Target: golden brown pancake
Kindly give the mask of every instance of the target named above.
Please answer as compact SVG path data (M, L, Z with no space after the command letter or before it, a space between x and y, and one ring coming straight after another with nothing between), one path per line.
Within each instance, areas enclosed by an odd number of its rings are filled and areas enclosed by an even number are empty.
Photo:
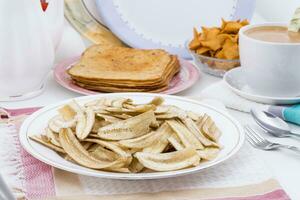
M158 49L152 50L133 49L124 47L112 47L104 48L96 45L87 49L83 54L79 62L74 65L67 71L73 80L75 84L87 89L99 91L111 92L142 91L150 91L155 92L167 89L169 83L173 77L180 69L180 65L176 56L168 54L166 51Z
M173 75L179 71L179 62L175 56L174 59L171 60L170 66L167 66L166 70L162 76L155 80L147 80L141 81L143 80L138 81L128 80L121 80L123 81L117 80L112 80L108 79L104 80L94 79L89 79L80 77L72 76L72 77L74 80L83 82L91 84L95 84L99 83L104 84L104 83L122 86L125 84L127 84L127 86L145 86L146 83L148 87L149 86L154 85L159 85L165 82L168 77L169 79L171 75Z

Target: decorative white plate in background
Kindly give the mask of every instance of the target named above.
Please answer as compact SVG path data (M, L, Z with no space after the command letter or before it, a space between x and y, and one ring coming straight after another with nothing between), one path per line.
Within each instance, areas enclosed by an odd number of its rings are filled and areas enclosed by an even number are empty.
M228 159L236 153L238 152L244 141L244 136L243 129L239 123L232 117L224 111L216 109L211 106L192 100L185 98L167 95L157 94L133 93L111 93L113 94L98 95L75 98L75 100L81 104L102 97L124 97L133 99L136 103L145 103L150 101L155 96L160 96L164 98L166 104L175 105L186 110L192 110L197 113L207 113L215 122L222 132L222 136L220 138L220 144L222 145L222 149L216 159L202 163L196 167L189 168L180 170L167 172L139 173L120 173L100 171L86 168L74 163L68 161L64 159L52 150L41 145L29 139L29 136L35 134L41 134L46 126L48 121L55 115L57 114L57 109L63 105L71 101L71 99L47 106L37 111L31 115L25 120L20 129L20 142L27 152L36 158L54 167L71 172L84 175L103 178L140 180L147 179L155 179L172 177L199 172L204 169L214 166Z
M135 48L161 48L165 49L171 53L177 54L185 58L191 58L184 46L185 41L189 38L192 38L192 31L193 27L210 26L219 26L221 22L221 18L228 19L251 19L254 10L255 0L96 0L100 16L103 21L115 35L119 37L125 43Z

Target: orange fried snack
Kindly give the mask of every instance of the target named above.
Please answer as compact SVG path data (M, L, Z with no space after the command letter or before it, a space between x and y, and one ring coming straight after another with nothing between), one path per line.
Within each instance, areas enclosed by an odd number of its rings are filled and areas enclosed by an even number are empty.
M194 30L194 36L192 40L189 44L189 48L197 54L217 58L222 59L226 59L230 60L239 59L238 35L239 30L244 26L249 24L248 20L226 21L222 19L221 27L212 27L210 28L206 27L202 27L202 31L200 34L195 27Z
M200 47L201 47L200 39L199 38L201 37L201 33L200 35L195 27L193 30L194 37L192 41L190 42L189 47L191 50L196 50Z

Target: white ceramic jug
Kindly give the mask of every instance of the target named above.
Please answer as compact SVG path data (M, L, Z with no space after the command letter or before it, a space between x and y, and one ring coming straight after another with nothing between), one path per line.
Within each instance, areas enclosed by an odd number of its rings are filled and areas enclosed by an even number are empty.
M0 0L0 101L4 101L17 100L31 97L43 92L44 82L54 63L54 55L55 48L58 44L62 29L63 17L63 0L49 0L47 9L44 13L42 9L40 0Z

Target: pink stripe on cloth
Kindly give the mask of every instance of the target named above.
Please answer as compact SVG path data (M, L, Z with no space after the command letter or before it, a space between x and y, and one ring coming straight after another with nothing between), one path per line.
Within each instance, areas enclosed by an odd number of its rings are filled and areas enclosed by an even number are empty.
M52 170L51 166L47 165L36 159L30 155L29 155L22 147L21 152L24 174L24 183L26 194L26 198L29 199L39 199L51 196L55 196L55 188Z
M290 200L290 198L283 189L279 189L271 192L259 195L252 196L246 197L232 197L226 198L210 199L211 200Z
M19 146L21 154L23 170L24 178L24 186L26 199L39 199L52 196L55 196L55 188L53 175L52 171L52 167L36 159L29 154L23 149L19 142ZM31 108L29 109L23 109L19 111L15 110L13 114L14 116L32 113L40 108ZM15 123L16 134L18 134L21 123Z
M24 114L28 114L29 115L38 110L39 109L41 108L39 107L33 107L29 108L15 109L8 109L6 110L9 115L12 116L16 116Z

